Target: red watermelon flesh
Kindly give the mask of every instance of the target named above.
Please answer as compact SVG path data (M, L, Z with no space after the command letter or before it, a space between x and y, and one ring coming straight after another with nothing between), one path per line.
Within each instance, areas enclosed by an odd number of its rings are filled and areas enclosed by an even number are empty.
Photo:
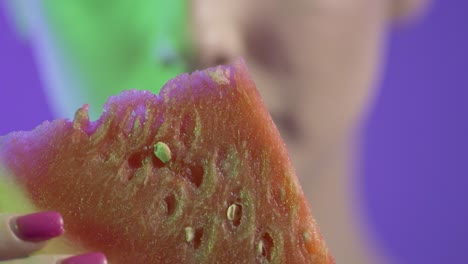
M104 252L113 263L334 263L317 227L289 159L285 146L260 97L243 61L230 66L221 66L190 74L184 74L168 82L158 95L142 91L127 91L109 99L100 120L89 122L87 105L78 110L73 121L61 119L44 123L31 132L16 132L0 138L0 161L25 189L36 206L43 210L57 210L63 214L68 239L88 249Z

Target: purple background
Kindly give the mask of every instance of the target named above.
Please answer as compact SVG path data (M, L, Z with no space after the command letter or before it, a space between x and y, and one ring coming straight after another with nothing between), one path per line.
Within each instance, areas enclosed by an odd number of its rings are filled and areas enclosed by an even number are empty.
M368 220L378 237L390 252L404 263L468 263L468 259L465 255L468 249L468 56L468 1L435 1L425 21L408 28L392 30L387 65L379 97L364 129L364 172L361 176L359 184L364 187L365 206L368 211ZM13 130L29 130L52 116L45 100L32 52L26 41L20 40L7 23L4 10L0 10L0 135Z
M468 263L468 166L468 1L435 1L424 22L410 28L395 30L391 35L390 48L382 90L366 125L364 137L364 174L362 180L365 187L365 195L371 223L390 251L403 259L405 263Z
M40 124L44 120L53 118L51 112L47 105L45 95L43 94L38 72L33 58L33 54L26 40L19 37L10 21L6 18L3 2L0 2L0 136L14 130L29 130Z

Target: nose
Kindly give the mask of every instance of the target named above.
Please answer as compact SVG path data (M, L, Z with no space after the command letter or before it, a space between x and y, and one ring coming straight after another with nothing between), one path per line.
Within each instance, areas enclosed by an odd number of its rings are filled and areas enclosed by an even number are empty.
M223 64L228 64L243 54L243 43L241 33L241 27L239 21L239 6L241 1L223 0L192 0L191 17L191 35L194 46L194 68L198 69Z

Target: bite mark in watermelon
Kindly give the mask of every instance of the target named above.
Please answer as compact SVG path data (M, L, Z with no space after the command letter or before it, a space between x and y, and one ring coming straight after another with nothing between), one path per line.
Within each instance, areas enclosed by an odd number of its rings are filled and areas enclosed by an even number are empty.
M112 263L334 263L317 227L289 159L285 146L258 93L244 63L240 61L231 66L222 66L179 76L166 84L158 95L142 91L127 91L109 99L99 120L90 123L87 105L78 110L73 121L61 119L44 123L31 132L16 132L0 138L0 161L26 191L36 206L43 210L56 210L62 213L66 224L67 236L73 242L88 249L104 252Z

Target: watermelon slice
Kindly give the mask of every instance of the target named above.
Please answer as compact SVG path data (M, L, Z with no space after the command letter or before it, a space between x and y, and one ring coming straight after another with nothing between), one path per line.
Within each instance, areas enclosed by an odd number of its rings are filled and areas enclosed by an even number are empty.
M60 211L65 219L67 236L74 243L87 249L104 252L112 263L334 263L315 222L291 164L284 144L259 95L243 61L230 66L221 66L190 74L184 74L168 82L158 95L142 91L127 91L109 99L99 120L90 123L88 115L88 106L79 109L73 121L61 119L44 123L31 132L16 132L0 138L0 161L29 195L39 209Z

